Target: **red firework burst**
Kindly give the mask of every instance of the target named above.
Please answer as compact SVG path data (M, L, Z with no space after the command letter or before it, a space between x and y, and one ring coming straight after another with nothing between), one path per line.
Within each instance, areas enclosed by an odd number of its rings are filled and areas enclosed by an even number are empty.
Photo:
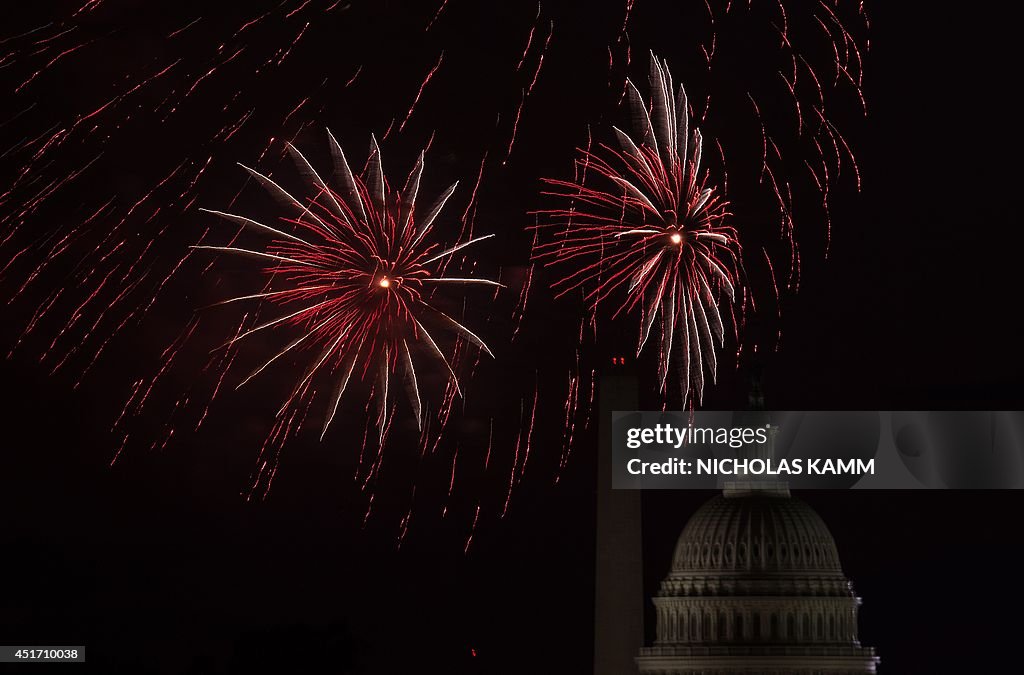
M224 302L266 301L279 310L281 315L238 334L228 345L267 329L292 333L290 340L244 379L240 387L287 354L307 351L313 356L279 412L279 416L297 401L312 394L311 383L318 374L331 377L334 386L325 413L321 439L335 418L341 398L353 377L376 379L371 395L376 399L381 437L386 429L392 380L401 379L418 426L422 425L423 407L413 354L424 352L445 367L449 383L459 390L454 368L431 333L437 327L448 329L490 355L490 350L476 334L430 302L436 286L446 284L500 286L488 279L445 276L445 267L452 254L493 235L481 236L446 248L430 240L434 223L458 184L452 185L422 214L416 205L425 160L422 152L400 192L392 189L385 179L379 147L373 139L365 179L353 173L339 143L329 134L337 189L330 188L303 155L291 144L287 147L312 192L301 202L270 178L243 166L291 215L280 219L280 226L267 225L247 217L218 211L209 212L268 238L262 247L198 246L194 248L253 257L265 264L266 286L258 292Z
M631 80L627 84L637 140L615 127L620 150L601 144L599 152L579 151L577 180L544 180L552 189L544 192L566 201L566 207L542 211L549 221L539 226L554 235L536 247L534 258L563 272L555 287L561 295L580 289L591 311L596 313L601 302L614 295L623 297L613 316L639 311L641 320L638 354L642 351L657 321L660 334L658 377L664 393L671 365L678 366L683 401L702 398L706 370L714 381L717 365L715 340L722 346L725 330L719 305L723 294L732 306L740 279L741 248L736 231L729 223L728 203L709 181L709 173L701 168L703 142L699 129L691 128L687 97L682 85L676 94L668 67L652 54L650 73L651 102L646 103Z

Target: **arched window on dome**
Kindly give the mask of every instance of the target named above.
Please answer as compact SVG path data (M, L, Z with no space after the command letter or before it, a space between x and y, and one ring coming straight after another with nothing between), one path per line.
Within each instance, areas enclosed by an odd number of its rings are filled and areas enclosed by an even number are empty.
M816 630L815 635L816 639L821 640L823 639L824 631L824 622L823 617L821 613L819 613L816 618Z
M752 617L752 637L754 640L758 640L762 638L761 629L761 616L759 612L755 612Z
M715 639L721 641L728 639L728 621L725 612L720 612L718 617L717 632Z
M810 617L808 613L804 613L802 620L802 630L804 639L809 640L811 637L811 622Z
M743 640L745 636L743 615L741 613L737 612L735 616L734 639L739 640Z
M828 638L833 640L836 639L836 627L835 616L830 613L828 619Z
M712 639L711 631L712 621L712 616L710 612L705 612L703 618L701 639L704 641L711 641Z
M770 639L774 640L778 640L780 638L779 631L779 619L777 613L773 612L770 617Z
M786 638L793 639L797 637L797 633L795 623L795 618L793 613L789 613L787 617L786 624Z

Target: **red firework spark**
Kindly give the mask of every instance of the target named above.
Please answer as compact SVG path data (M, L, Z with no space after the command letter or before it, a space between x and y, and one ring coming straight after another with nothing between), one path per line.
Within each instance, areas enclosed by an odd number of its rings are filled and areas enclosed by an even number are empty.
M236 335L226 347L267 330L289 334L286 343L239 383L240 387L286 355L310 354L312 358L278 413L279 420L313 397L311 384L318 375L330 378L334 386L324 413L321 439L336 416L341 398L353 378L377 380L371 391L376 401L381 439L387 427L393 380L401 381L418 426L422 427L423 406L414 356L423 354L445 368L450 384L460 391L454 368L432 334L439 329L449 330L490 355L490 350L474 332L432 304L433 292L441 285L501 285L484 278L445 276L444 267L451 255L494 235L487 235L445 247L432 241L433 225L458 184L451 185L425 212L416 208L424 162L422 152L401 190L393 190L385 178L377 140L373 141L365 179L353 173L339 143L329 134L337 187L329 186L300 152L289 143L288 149L311 191L302 202L265 175L243 166L290 214L271 226L244 216L218 211L208 211L264 237L265 244L251 247L198 245L196 249L243 255L261 261L268 280L262 290L221 302L268 302L280 315Z
M701 169L703 140L699 130L691 127L686 92L681 85L675 93L669 68L652 54L650 73L651 102L646 104L633 82L627 82L636 139L616 128L620 151L602 144L597 152L580 150L579 167L590 169L577 180L544 180L552 188L545 192L566 202L564 207L540 212L549 220L540 226L554 235L535 247L535 258L563 273L555 285L560 295L581 289L591 312L611 296L621 296L615 316L636 311L640 316L638 354L643 350L656 322L660 333L658 374L661 390L665 390L671 366L677 365L683 400L701 401L706 371L714 381L717 368L716 343L723 345L725 329L719 305L723 296L733 303L739 279L741 249L736 230L729 223L728 203L710 183L708 172Z

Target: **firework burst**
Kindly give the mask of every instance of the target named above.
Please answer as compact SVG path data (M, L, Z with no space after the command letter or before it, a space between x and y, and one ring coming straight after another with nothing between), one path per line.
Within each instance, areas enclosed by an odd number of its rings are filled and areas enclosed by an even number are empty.
M490 350L475 333L431 302L437 288L449 285L500 285L489 279L447 276L445 271L453 254L494 235L481 236L446 247L432 241L433 225L458 184L451 185L426 211L416 207L425 160L422 152L401 190L393 190L385 178L379 147L374 139L364 177L353 173L339 143L329 134L336 186L331 188L293 145L287 147L310 191L301 201L270 178L250 168L242 167L289 213L273 225L232 213L208 211L263 238L263 246L200 246L196 249L251 257L262 263L267 282L261 290L220 303L267 302L278 315L235 336L226 347L264 331L284 333L281 347L239 383L241 387L286 355L309 354L309 361L277 415L314 396L316 382L321 376L332 382L321 431L321 439L336 416L342 396L354 378L371 381L371 396L375 399L381 438L387 426L394 382L400 382L418 426L422 429L423 405L416 364L422 354L444 369L450 385L460 391L454 367L433 335L439 329L450 331L490 355Z
M615 315L638 312L640 316L638 354L644 349L657 323L660 338L658 346L658 379L664 394L671 369L677 368L683 400L701 402L706 374L714 381L717 368L716 344L724 344L725 328L719 305L725 297L731 309L740 279L741 249L736 231L729 223L728 203L709 181L709 173L701 167L703 141L699 129L691 127L687 95L682 85L676 91L667 65L651 55L649 104L631 81L627 82L634 136L615 127L620 150L602 144L597 152L581 151L577 164L579 179L571 181L547 179L548 193L566 202L564 207L540 212L549 219L540 227L554 234L535 248L535 258L563 273L555 284L560 296L581 289L589 309L596 313L602 302L617 295Z

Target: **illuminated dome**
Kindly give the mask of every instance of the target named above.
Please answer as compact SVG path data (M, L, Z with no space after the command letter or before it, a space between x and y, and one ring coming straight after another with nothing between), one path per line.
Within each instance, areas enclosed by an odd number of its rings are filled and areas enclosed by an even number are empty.
M791 497L785 488L733 490L712 498L688 521L679 538L670 571L653 601L657 612L657 633L654 645L643 649L637 661L640 673L663 675L795 675L849 675L875 672L878 660L872 649L860 646L857 633L857 613L860 602L842 571L836 545L825 523L809 506Z
M752 580L768 581L778 577L774 582L789 584L795 578L814 579L818 584L825 583L836 592L843 592L849 587L843 575L834 541L822 519L803 502L778 493L751 492L744 496L717 496L702 506L686 525L677 543L671 572L665 583L684 588L711 583L719 587L741 585L745 594Z

